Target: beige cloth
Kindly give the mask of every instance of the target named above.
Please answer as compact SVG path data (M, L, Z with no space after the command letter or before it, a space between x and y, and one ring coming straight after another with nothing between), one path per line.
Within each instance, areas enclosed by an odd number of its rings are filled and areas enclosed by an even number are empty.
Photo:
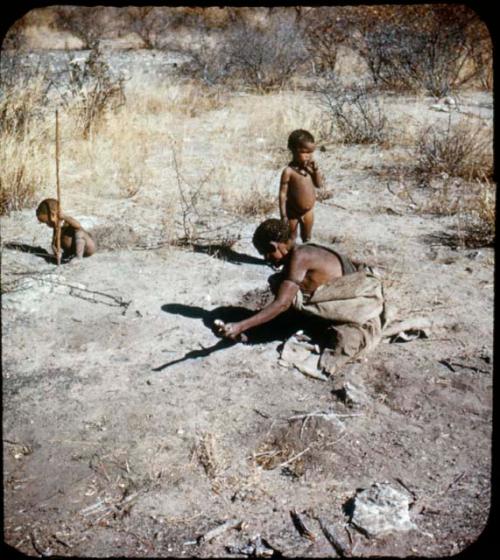
M328 330L327 344L320 357L319 365L322 370L330 375L338 373L341 367L348 362L360 358L373 349L381 341L385 312L385 306L382 282L379 276L369 267L337 279L331 283L319 287L309 298L299 291L294 299L293 306L298 311L323 318L332 322L332 326Z

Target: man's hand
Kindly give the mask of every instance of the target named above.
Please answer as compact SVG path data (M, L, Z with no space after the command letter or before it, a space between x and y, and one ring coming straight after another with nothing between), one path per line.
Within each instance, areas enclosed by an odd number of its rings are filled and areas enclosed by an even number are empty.
M242 330L238 323L225 323L219 319L215 319L214 324L217 333L226 338L229 338L233 340L240 340L244 342L248 339L242 332Z

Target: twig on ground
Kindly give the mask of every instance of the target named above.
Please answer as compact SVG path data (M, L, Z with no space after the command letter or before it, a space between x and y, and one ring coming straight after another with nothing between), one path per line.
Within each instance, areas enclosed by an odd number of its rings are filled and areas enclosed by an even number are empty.
M352 550L353 540L351 533L348 528L346 524L344 527L344 528L348 536L350 545Z
M343 417L348 417L363 416L363 413L339 414L329 411L317 411L313 412L295 415L287 418L287 420L296 420L308 418L313 417L338 418Z
M33 547L37 554L38 554L43 557L47 557L52 555L52 552L50 548L43 549L38 540L35 533L34 529L30 534L30 539Z
M231 529L240 529L242 525L242 521L236 519L232 519L227 521L221 525L209 531L197 539L197 543L201 544L205 542L208 542L218 536Z
M316 535L306 527L304 523L299 515L295 509L289 510L294 525L297 530L302 537L306 538L311 541L316 541Z
M413 497L414 503L417 499L417 497L414 491L413 491L403 482L401 478L397 477L395 479L409 494Z
M482 373L489 373L489 371L473 366L468 366L470 365L454 362L449 362L450 367L451 366L455 366L471 370Z
M308 446L308 447L299 453L292 457L286 461L276 466L278 467L275 468L281 468L286 466L293 462L300 457L306 453L311 449L311 446Z
M443 494L447 493L459 480L461 480L466 473L463 471L457 476L453 479L442 493Z
M347 554L347 550L338 539L334 533L333 528L328 526L324 520L320 517L317 517L321 529L326 538L340 557L345 557Z

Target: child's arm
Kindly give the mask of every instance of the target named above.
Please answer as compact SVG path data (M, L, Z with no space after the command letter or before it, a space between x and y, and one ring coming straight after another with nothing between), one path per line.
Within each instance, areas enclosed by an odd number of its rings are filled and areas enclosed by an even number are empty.
M75 219L71 217L60 212L59 216L60 220L62 220L65 222L75 230L81 230L83 229L80 223Z
M310 175L313 181L314 186L319 189L324 187L324 183L322 173L321 173L317 164L313 159L306 165L306 169Z
M54 227L53 230L52 243L51 245L53 253L56 259L57 264L59 265L61 261L61 255L62 251L60 249L58 255L57 240L57 227Z
M290 175L288 167L283 170L280 181L279 198L279 203L280 215L282 222L287 220L286 206L288 191L289 181Z

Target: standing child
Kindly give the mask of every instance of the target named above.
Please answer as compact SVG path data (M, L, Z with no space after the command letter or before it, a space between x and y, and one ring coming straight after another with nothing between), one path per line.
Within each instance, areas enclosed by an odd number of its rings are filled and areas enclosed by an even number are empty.
M316 163L313 158L315 147L314 137L306 130L298 129L291 133L288 140L288 147L292 153L292 160L282 172L280 183L279 202L281 219L284 223L288 223L291 241L296 241L298 225L300 224L300 234L303 242L310 241L311 237L314 218L313 209L316 199L315 188L323 188L323 179Z
M36 211L37 218L40 222L45 224L53 229L52 248L58 264L60 263L62 255L66 258L74 256L80 259L86 256L91 256L96 250L95 243L89 233L83 229L78 221L71 217L63 213L60 208L58 212L58 203L56 199L45 199L39 205ZM62 254L57 254L56 241L58 221L62 222L61 233L61 244Z

